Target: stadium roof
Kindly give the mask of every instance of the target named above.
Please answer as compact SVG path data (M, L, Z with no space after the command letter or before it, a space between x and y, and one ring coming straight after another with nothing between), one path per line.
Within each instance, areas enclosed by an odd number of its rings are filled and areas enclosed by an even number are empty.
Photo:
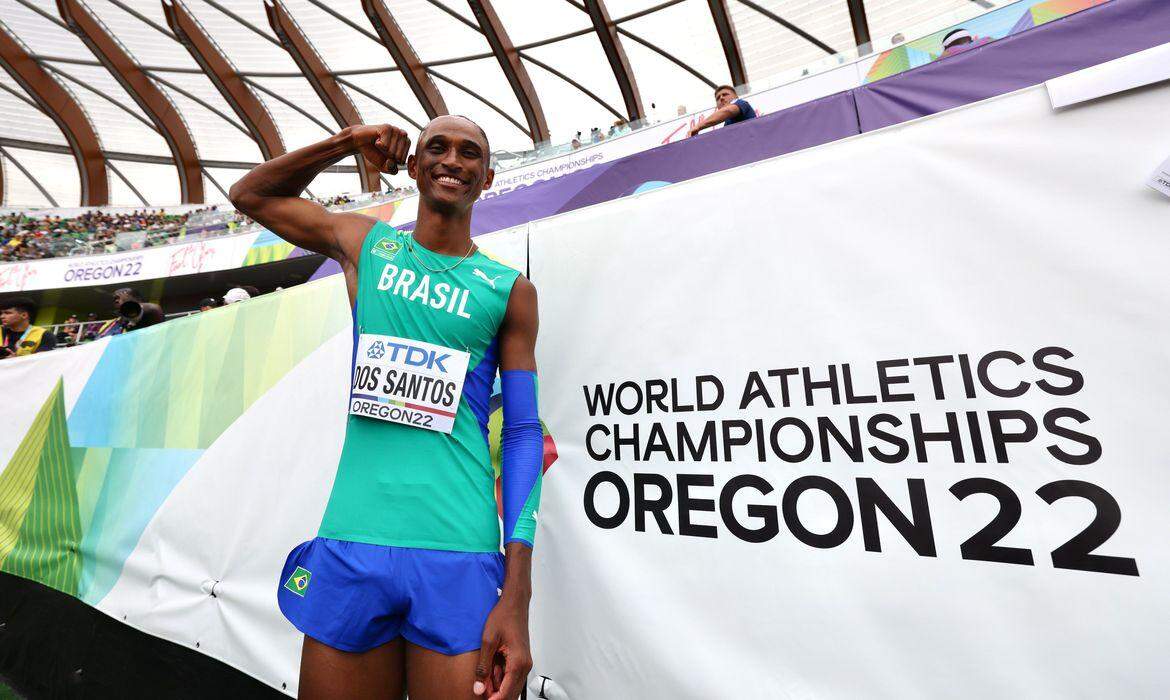
M975 14L993 6L986 0L331 0L0 0L0 184L5 204L67 206L75 204L156 205L225 200L227 187L252 163L333 134L342 124L392 122L414 135L432 115L465 114L485 126L496 149L525 150L537 142L564 142L591 127L706 107L718 83L749 84L827 59L851 58L895 34L948 12ZM387 180L351 159L320 175L312 187L318 195L375 188Z

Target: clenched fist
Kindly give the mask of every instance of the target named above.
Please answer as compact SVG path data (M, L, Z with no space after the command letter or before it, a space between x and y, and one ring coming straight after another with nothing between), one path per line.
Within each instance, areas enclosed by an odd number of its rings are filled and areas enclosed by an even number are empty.
M403 129L387 124L380 125L359 125L348 128L349 136L354 149L360 153L366 161L382 172L397 175L400 165L405 165L411 141Z

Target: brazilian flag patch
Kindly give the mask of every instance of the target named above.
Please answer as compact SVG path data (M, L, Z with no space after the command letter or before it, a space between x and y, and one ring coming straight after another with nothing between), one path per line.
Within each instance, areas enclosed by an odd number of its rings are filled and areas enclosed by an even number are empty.
M383 258L387 260L394 260L401 247L399 243L388 238L383 238L374 245L371 250L372 254Z
M284 588L299 596L304 597L310 582L312 574L307 570L298 566L284 584Z

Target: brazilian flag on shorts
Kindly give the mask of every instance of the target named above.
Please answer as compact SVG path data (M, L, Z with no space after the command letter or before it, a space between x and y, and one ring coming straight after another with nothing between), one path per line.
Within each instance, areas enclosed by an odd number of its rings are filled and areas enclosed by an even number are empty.
M312 574L307 570L298 566L284 584L284 588L299 596L304 597L310 582Z

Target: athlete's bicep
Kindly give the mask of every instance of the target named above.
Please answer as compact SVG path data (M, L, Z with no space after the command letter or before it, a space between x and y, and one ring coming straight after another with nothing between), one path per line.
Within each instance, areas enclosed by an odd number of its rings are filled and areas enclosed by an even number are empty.
M536 370L535 349L538 327L537 293L535 287L527 278L520 276L516 280L512 288L500 332L500 370Z

